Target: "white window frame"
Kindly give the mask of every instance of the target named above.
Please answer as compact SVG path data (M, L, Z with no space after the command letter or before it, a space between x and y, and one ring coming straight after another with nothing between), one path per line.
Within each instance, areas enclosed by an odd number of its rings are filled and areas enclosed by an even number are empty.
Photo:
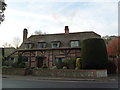
M52 48L59 48L60 46L60 41L53 41L51 44Z
M71 40L70 43L71 47L79 47L79 40Z
M38 42L39 49L40 48L46 48L46 42Z
M33 43L25 43L24 46L25 49L31 49L33 47Z

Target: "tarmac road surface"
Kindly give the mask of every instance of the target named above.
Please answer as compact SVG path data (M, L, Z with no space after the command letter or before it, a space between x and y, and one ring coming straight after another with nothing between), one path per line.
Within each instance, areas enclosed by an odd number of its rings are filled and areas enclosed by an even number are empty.
M118 88L118 82L113 80L114 81L108 82L110 81L102 81L104 82L100 81L90 80L85 80L87 81L82 80L78 81L80 80L75 81L63 80L34 80L30 79L32 80L29 80L25 79L27 80L12 78L3 78L2 81L2 88Z

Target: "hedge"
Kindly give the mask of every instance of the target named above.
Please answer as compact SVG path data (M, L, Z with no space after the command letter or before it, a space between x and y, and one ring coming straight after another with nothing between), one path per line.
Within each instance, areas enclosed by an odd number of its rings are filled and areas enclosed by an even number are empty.
M108 59L106 47L104 40L100 38L89 38L91 39L87 39L83 41L82 46L82 52L81 50L82 54L81 67L83 69L107 69L107 63Z

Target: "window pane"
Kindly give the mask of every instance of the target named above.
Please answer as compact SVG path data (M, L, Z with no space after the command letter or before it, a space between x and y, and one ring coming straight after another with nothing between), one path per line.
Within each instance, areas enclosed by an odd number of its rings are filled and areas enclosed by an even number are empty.
M61 63L65 61L65 59L63 58L56 58L55 61L56 59L56 63Z
M39 43L39 48L45 48L46 44L44 43Z
M71 41L71 47L78 47L79 45L79 41Z
M29 49L29 44L25 44L24 47L25 45L25 49Z
M32 47L32 44L27 44L29 45L29 49L33 48Z
M60 44L59 42L53 42L52 44L52 48L59 48Z

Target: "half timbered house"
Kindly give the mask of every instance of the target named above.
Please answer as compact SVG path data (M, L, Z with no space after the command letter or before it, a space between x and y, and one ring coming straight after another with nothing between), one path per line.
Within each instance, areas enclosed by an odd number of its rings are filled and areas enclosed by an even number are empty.
M81 57L81 45L83 40L90 38L101 38L101 36L92 31L86 32L81 32L69 33L69 27L67 26L65 26L65 33L53 34L46 34L36 35L32 35L29 37L27 37L28 31L27 29L24 29L23 34L23 42L20 47L14 54L17 53L17 55L21 54L25 62L27 68L28 67L42 67L43 64L45 64L49 67L53 66L55 65L57 61L64 61L68 59L74 59L78 57Z

